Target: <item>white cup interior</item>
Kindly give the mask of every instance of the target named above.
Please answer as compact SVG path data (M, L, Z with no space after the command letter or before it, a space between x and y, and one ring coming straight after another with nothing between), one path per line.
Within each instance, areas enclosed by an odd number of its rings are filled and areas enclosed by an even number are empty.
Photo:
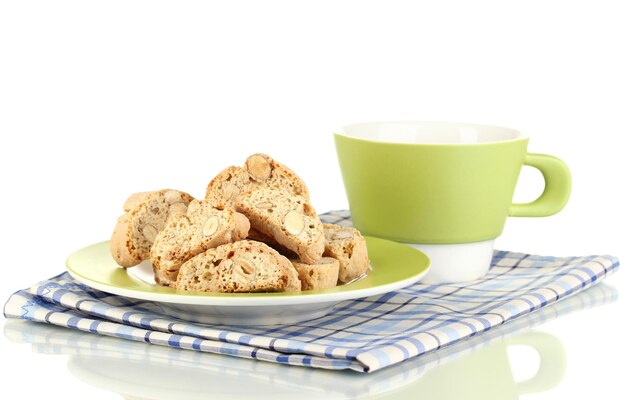
M346 126L338 134L365 140L396 143L413 144L474 144L500 142L517 140L526 137L520 132L512 129L486 125L443 122L370 122L368 123L359 123Z

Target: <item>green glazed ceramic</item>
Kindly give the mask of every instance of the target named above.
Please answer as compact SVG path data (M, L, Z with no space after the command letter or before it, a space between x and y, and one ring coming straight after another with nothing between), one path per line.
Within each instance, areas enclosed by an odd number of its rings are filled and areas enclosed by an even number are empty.
M484 125L422 122L387 122L349 125L334 135L337 153L354 225L365 234L408 243L441 244L478 242L496 238L501 234L507 216L546 216L559 212L567 202L571 186L571 179L567 165L553 156L527 153L528 138L515 130ZM532 166L540 170L545 180L545 191L536 201L526 204L512 204L512 197L522 165Z
M161 312L183 319L206 323L240 324L258 324L263 325L295 322L316 318L331 312L336 304L343 300L353 299L380 294L399 289L419 281L429 270L429 260L422 252L405 245L378 238L366 237L371 269L366 276L351 283L323 290L282 293L214 293L178 291L172 288L156 285L153 278L152 267L149 261L128 269L120 268L111 257L108 241L86 247L69 256L66 263L68 271L76 280L95 289L131 298L158 302Z
M206 302L208 298L220 298L231 304L237 303L237 299L249 298L257 302L262 298L288 297L293 298L313 297L323 295L366 291L367 296L372 289L393 285L393 290L416 282L428 269L429 260L423 253L408 246L383 239L366 237L367 245L371 268L367 276L355 282L323 290L295 292L265 293L241 293L233 294L178 291L172 288L156 285L148 279L140 277L135 267L125 269L118 266L110 254L108 241L86 247L70 255L67 260L67 268L71 275L97 289L126 296L161 301L168 300L173 302L179 300L185 302L191 301L195 298L202 302ZM150 265L149 274L152 274Z

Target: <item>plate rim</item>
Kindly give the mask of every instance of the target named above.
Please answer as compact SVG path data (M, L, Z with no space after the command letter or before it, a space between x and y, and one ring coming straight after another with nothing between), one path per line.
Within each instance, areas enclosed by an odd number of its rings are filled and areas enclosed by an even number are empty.
M96 281L74 271L70 265L70 259L79 252L92 246L100 245L108 241L105 241L91 244L80 249L71 254L66 260L66 270L72 277L81 283L92 288L108 293L141 300L153 301L161 303L226 307L288 305L330 303L366 297L386 293L397 290L417 282L430 270L430 260L424 253L405 244L385 239L365 235L366 240L379 240L405 246L413 251L425 263L420 272L407 278L380 285L359 289L328 293L321 292L302 295L300 291L293 295L282 293L258 293L263 296L254 297L255 293L246 293L247 297L215 296L208 294L175 294L150 292L130 289Z

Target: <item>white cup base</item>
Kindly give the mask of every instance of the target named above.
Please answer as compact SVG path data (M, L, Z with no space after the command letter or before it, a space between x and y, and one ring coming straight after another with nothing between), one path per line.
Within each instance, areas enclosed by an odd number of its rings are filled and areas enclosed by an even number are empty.
M495 240L488 240L479 242L455 244L406 244L421 251L429 257L430 261L430 269L420 282L427 284L456 283L475 280L480 278L486 274L490 266L493 254L494 244Z

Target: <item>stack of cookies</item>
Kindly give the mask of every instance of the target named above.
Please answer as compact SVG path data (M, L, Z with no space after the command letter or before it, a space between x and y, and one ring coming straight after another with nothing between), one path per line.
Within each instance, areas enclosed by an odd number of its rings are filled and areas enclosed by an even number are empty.
M118 220L110 242L112 256L121 267L129 268L149 259L153 265L154 277L158 284L175 288L179 290L232 293L241 292L268 292L324 289L347 283L367 273L369 262L364 238L357 229L329 224L322 224L310 202L309 192L304 182L290 169L265 154L255 154L247 158L243 167L234 166L226 168L208 184L204 200L195 199L187 193L170 189L132 194L124 205L124 213Z

